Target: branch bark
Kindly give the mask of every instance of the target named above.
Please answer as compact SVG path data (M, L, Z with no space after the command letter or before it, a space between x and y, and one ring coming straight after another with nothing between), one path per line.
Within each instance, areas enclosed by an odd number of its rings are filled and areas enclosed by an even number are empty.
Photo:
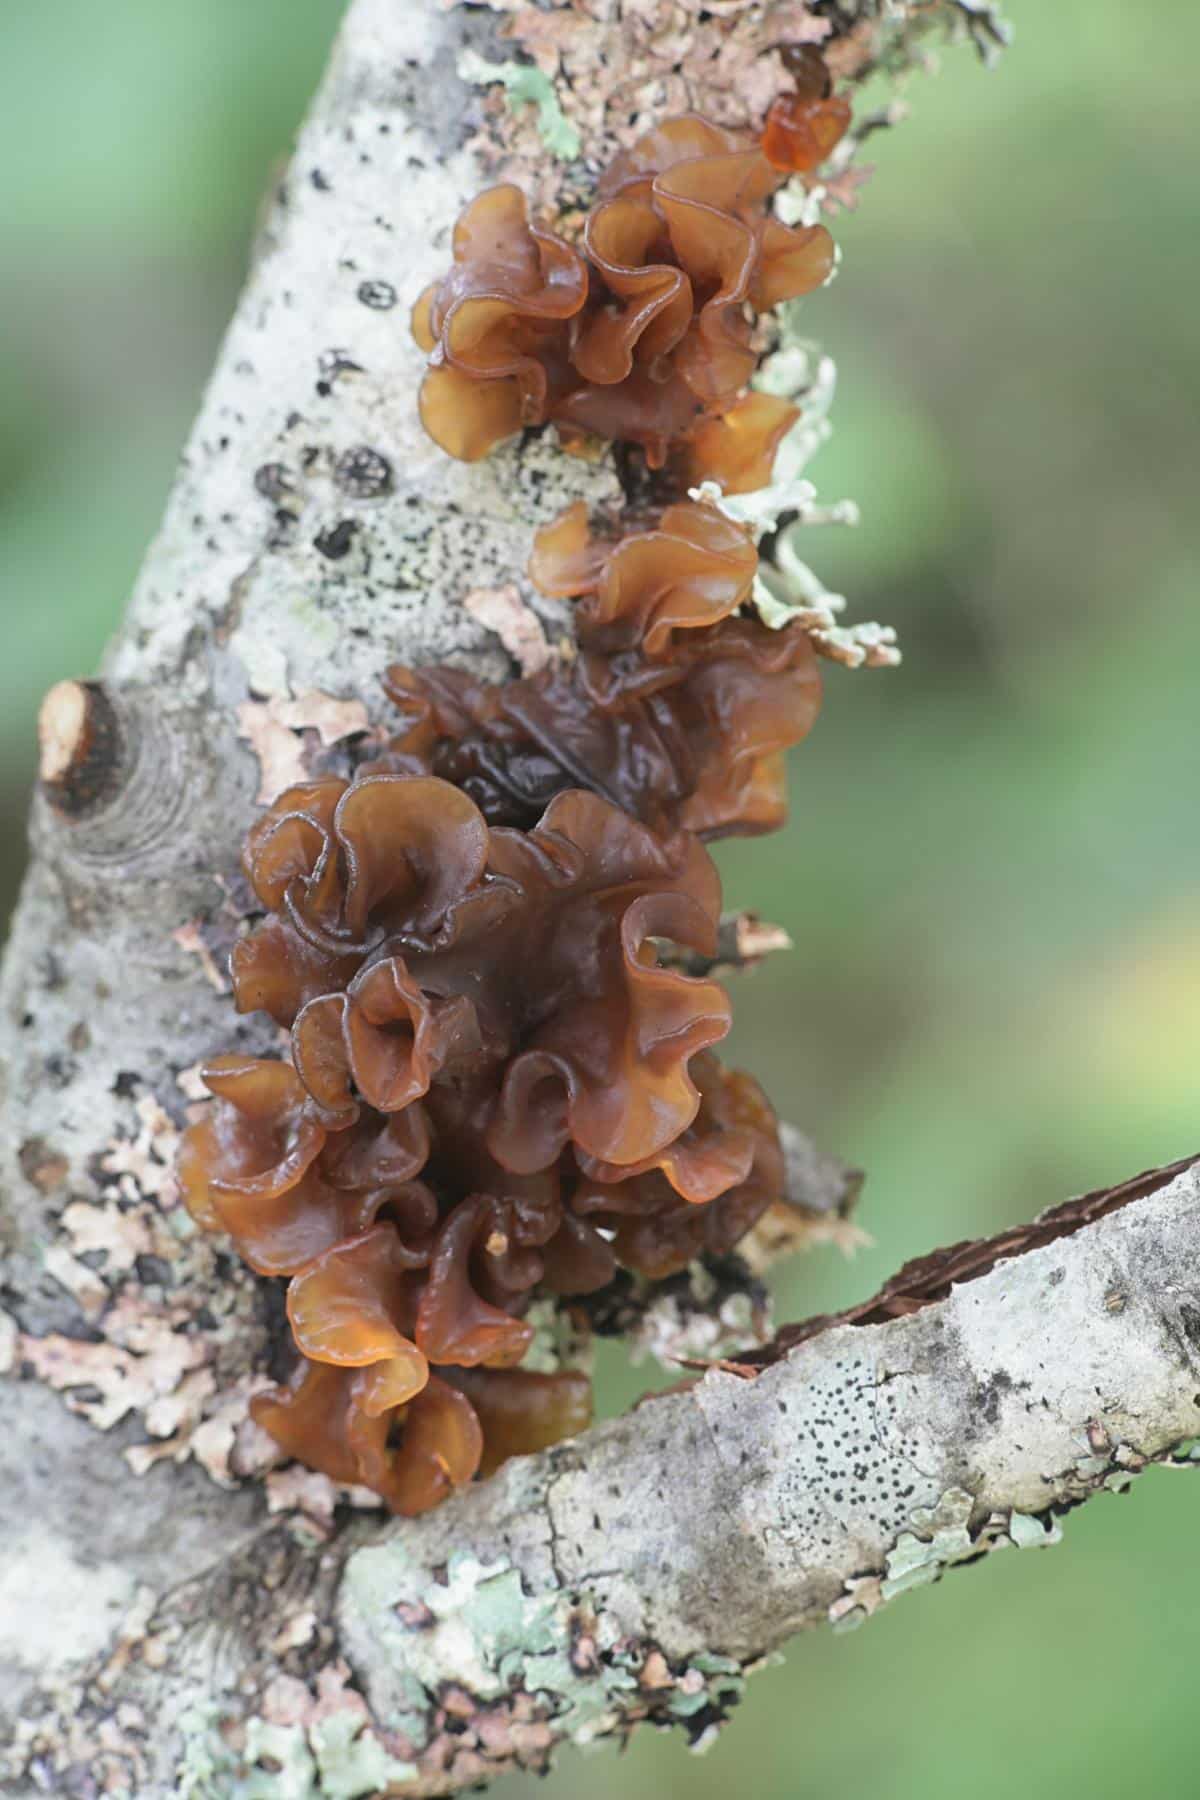
M853 1622L913 1582L1002 1544L1049 1542L1054 1512L1169 1456L1198 1428L1200 1314L1191 1267L1200 1191L1194 1170L888 1324L831 1326L750 1380L721 1370L545 1456L521 1461L425 1522L386 1526L341 1507L322 1478L274 1469L245 1413L284 1337L274 1294L192 1230L175 1202L170 1165L197 1063L231 1036L219 954L234 925L235 853L265 773L234 731L301 757L330 722L313 693L378 701L384 662L456 659L500 679L509 661L463 597L514 579L533 531L571 500L619 501L613 462L583 463L536 439L469 467L447 462L422 435L414 406L422 361L407 332L407 307L444 261L448 224L486 178L459 124L478 104L456 72L463 50L497 56L495 13L422 0L354 0L330 71L269 217L157 540L99 682L63 684L48 699L30 873L4 963L0 1028L4 1220L0 1368L8 1367L0 1466L12 1541L0 1588L0 1709L13 1721L0 1769L4 1793L311 1796L448 1793L510 1767L542 1768L553 1749L655 1718L703 1735L727 1712L755 1658L803 1626ZM823 10L865 56L886 31L894 57L929 11L861 2ZM828 1216L847 1199L847 1177L795 1139L796 1202ZM945 3L989 36L990 11ZM270 1047L259 1025L240 1022L243 1048Z

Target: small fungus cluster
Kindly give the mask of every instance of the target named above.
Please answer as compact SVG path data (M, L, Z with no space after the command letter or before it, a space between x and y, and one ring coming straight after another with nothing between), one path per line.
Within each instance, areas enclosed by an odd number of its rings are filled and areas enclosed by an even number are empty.
M557 792L584 786L655 829L683 829L703 838L756 834L776 828L784 817L784 752L807 734L816 717L822 691L811 638L798 623L773 632L742 611L750 597L759 558L745 530L711 506L685 502L667 508L653 524L610 541L593 537L582 504L538 534L530 567L532 582L544 595L576 599L577 656L497 688L456 669L390 669L386 687L406 716L405 728L392 740L393 766L436 773L464 788L493 823L529 827Z
M716 981L681 969L672 945L708 958L716 949L721 887L703 840L771 830L784 816L783 753L810 730L821 698L812 639L799 622L770 631L749 605L759 561L751 534L710 503L678 502L598 533L577 505L536 537L529 575L543 595L574 601L576 645L535 674L493 688L454 668L389 669L384 684L401 717L352 770L291 786L252 826L242 858L258 918L231 957L235 1002L290 1033L290 1060L226 1054L204 1072L214 1101L185 1135L179 1172L188 1209L203 1227L226 1232L254 1271L287 1281L287 1313L299 1360L290 1382L254 1400L254 1416L285 1451L341 1483L366 1485L402 1515L427 1510L478 1472L577 1432L590 1418L590 1384L579 1370L530 1368L533 1301L599 1293L622 1271L661 1281L703 1255L726 1255L784 1190L777 1119L757 1084L713 1054L730 1025L729 999ZM761 147L691 116L670 120L622 155L604 177L579 250L528 223L523 196L511 186L483 194L457 224L454 269L417 307L416 331L433 355L420 403L428 430L451 454L474 459L522 425L541 422L641 444L648 464L758 487L795 409L744 388L757 360L753 312L809 290L829 274L833 249L823 228L787 229L765 207L785 171L814 168L845 128L845 111L810 58L799 58L797 97L774 108Z
M821 166L849 129L852 115L848 100L834 95L831 74L823 57L813 44L800 44L783 48L783 62L795 80L795 92L779 96L770 107L761 142L763 153L773 166L789 173L809 174Z
M413 314L413 334L431 359L420 397L421 417L431 437L454 457L474 461L520 429L554 421L567 445L591 437L639 445L651 470L677 457L689 477L749 486L796 415L783 400L744 393L758 360L756 316L821 286L834 270L834 242L822 225L788 226L771 214L768 202L789 175L811 171L827 156L850 122L847 102L831 97L825 64L812 52L794 59L797 92L774 103L762 141L749 141L691 112L666 121L619 154L601 179L578 246L530 223L524 194L511 184L492 188L473 201L454 226L452 268L420 297Z

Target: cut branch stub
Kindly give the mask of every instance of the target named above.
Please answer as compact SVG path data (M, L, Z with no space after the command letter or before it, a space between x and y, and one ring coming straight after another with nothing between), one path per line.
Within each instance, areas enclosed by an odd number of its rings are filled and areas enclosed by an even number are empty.
M38 721L39 773L45 795L56 812L70 819L83 818L113 800L122 783L125 759L125 741L118 715L103 687L96 681L65 680L52 687L43 700Z

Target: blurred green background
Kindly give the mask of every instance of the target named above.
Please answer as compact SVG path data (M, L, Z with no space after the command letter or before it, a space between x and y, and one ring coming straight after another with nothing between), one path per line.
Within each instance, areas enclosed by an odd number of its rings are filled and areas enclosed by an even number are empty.
M856 497L863 525L814 537L810 558L863 616L896 624L906 653L901 671L829 676L826 715L795 761L791 828L779 838L723 851L729 897L787 925L798 948L738 989L737 1052L767 1081L782 1110L870 1172L862 1217L877 1242L850 1267L827 1255L782 1282L783 1311L810 1312L869 1291L909 1253L1026 1216L1046 1203L1200 1148L1200 774L1195 577L1200 211L1195 174L1200 12L1189 0L1157 0L1152 17L1119 0L1012 0L1018 40L999 73L985 74L964 49L911 87L912 121L873 147L879 166L857 214L835 224L846 257L836 285L810 302L811 325L842 369L834 439L812 470L825 498ZM0 665L0 918L16 892L37 699L54 679L91 670L134 576L239 283L257 203L319 73L341 6L334 0L107 0L7 9L0 27L0 320L0 591L7 639ZM808 1637L758 1681L715 1751L693 1760L677 1738L641 1737L622 1760L572 1758L545 1784L505 1783L496 1794L674 1799L876 1796L881 1800L1050 1800L1065 1791L1123 1800L1132 1782L1168 1795L1195 1793L1191 1687L1200 1657L1200 1589L1186 1550L1200 1495L1183 1476L1152 1475L1126 1499L1101 1501L1068 1520L1063 1548L1004 1559L909 1598L852 1638ZM610 1404L646 1380L610 1367Z

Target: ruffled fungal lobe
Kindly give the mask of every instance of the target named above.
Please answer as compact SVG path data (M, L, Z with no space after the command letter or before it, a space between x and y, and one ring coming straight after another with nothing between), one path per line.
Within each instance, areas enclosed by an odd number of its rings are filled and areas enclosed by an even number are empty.
M452 270L422 295L413 312L413 333L420 347L430 353L431 365L419 396L422 421L432 438L460 460L475 461L524 425L542 423L548 415L552 393L565 379L565 327L582 309L588 293L588 272L582 259L564 240L530 226L523 194L507 184L487 191L470 204L454 228Z
M489 190L470 205L455 227L453 268L421 297L413 313L413 334L431 358L419 405L426 430L449 454L472 461L524 426L556 421L565 434L637 444L651 468L661 468L673 447L687 441L704 420L733 410L757 363L752 316L811 291L828 279L834 264L833 242L822 225L788 227L769 213L769 198L795 164L773 162L762 150L694 113L665 121L620 155L603 177L579 249L530 224L522 194L510 185Z
M723 989L660 961L665 939L711 955L721 900L710 856L691 833L655 831L590 791L561 791L531 831L490 826L465 792L429 774L370 773L350 782L321 781L290 790L255 825L246 848L246 872L266 913L235 958L239 1004L259 999L266 968L273 1017L292 1023L292 1063L225 1056L204 1072L214 1102L186 1134L180 1168L185 1201L200 1225L226 1231L254 1269L289 1279L287 1313L301 1362L289 1386L256 1398L253 1414L284 1448L337 1480L372 1487L397 1511L419 1511L503 1457L539 1447L586 1422L589 1402L581 1376L548 1377L519 1367L533 1336L523 1315L536 1292L591 1292L624 1266L674 1262L678 1243L724 1244L727 1214L753 1174L754 1146L740 1122L725 1131L713 1045L730 1025ZM590 631L649 639L668 658L676 635L701 636L735 604L746 578L737 544L712 541L713 521L686 517L666 534L718 561L702 596L664 586L649 606L644 583L618 572L593 594ZM679 1225L677 1209L714 1215L707 1232Z
M702 1255L727 1255L784 1191L785 1170L776 1117L759 1085L745 1072L724 1070L714 1056L697 1059L696 1077L704 1095L696 1122L671 1151L631 1172L593 1165L571 1200L572 1213L594 1230L602 1227L616 1265L654 1280L666 1279Z
M776 453L785 436L800 417L800 408L780 397L754 391L743 396L722 416L703 419L680 447L677 458L682 486L695 487L706 481L714 481L729 495L752 492L768 485L772 478Z
M595 537L581 505L572 508L536 538L529 572L541 592L575 600L579 655L497 688L454 669L389 669L384 685L404 716L389 753L398 766L427 768L460 785L493 822L529 827L562 788L585 785L656 830L684 829L706 838L753 834L778 827L786 811L783 754L812 728L820 703L820 679L811 640L799 624L774 632L743 612L752 590L758 556L745 529L711 506L688 502L667 508L654 523L614 540Z
M781 95L771 105L762 137L762 152L773 167L793 173L810 173L824 162L851 126L852 112L848 100L833 95L832 75L819 51L812 45L794 45L785 50L784 61L796 80L795 93Z

